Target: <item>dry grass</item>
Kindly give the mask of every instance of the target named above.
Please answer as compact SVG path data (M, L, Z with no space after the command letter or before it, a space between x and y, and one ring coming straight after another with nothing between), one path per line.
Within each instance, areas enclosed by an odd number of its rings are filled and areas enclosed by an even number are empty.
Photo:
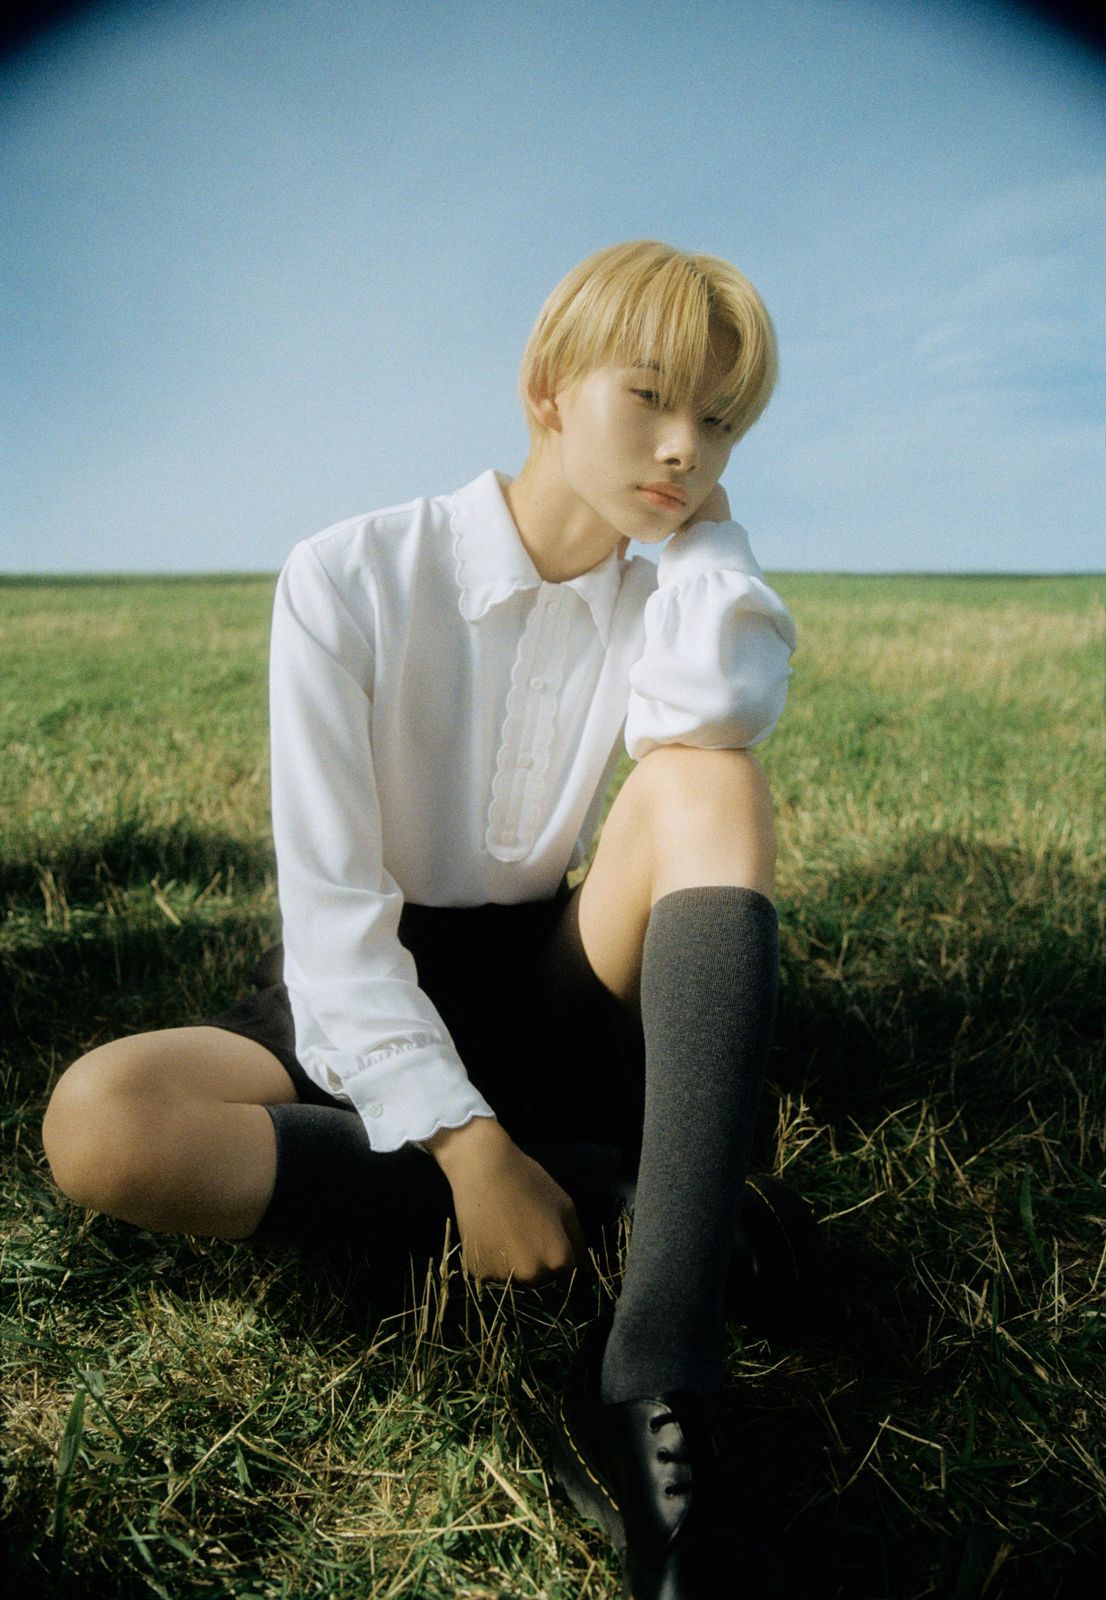
M828 1595L868 1600L1077 1600L1098 1590L1105 1553L1106 1085L1103 1072L1102 607L1093 580L911 580L781 579L802 631L791 711L763 752L780 803L784 990L757 1157L810 1196L834 1250L834 1290L801 1341L731 1330L732 1424L751 1464L747 1513L772 1536L815 1552ZM20 1596L455 1597L609 1600L619 1591L609 1550L553 1490L543 1466L551 1408L587 1307L550 1291L474 1293L452 1268L411 1285L406 1301L383 1301L360 1264L151 1235L78 1212L57 1197L43 1165L36 1130L50 1082L76 1052L118 1032L191 1020L236 990L276 922L264 768L264 666L268 581L2 587L3 649L14 670L4 706L1 976L4 986L6 1554ZM616 1271L605 1265L597 1293L615 1293Z

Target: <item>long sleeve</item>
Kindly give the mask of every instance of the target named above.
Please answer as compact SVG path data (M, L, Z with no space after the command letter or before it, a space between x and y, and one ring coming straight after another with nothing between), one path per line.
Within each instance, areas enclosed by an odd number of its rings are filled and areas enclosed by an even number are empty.
M296 547L280 576L274 606L270 667L272 800L287 984L296 1028L297 1052L308 1074L330 1092L347 1095L363 1118L373 1149L387 1151L493 1111L471 1083L438 1010L418 985L414 960L397 938L403 894L383 865L380 809L370 738L373 652L365 631L357 625L311 542Z
M744 530L737 523L701 523L673 536L658 561L658 585L644 606L644 650L630 671L630 693L625 732L626 749L636 761L660 744L679 743L705 748L746 748L771 734L784 708L796 635L793 620L779 596L768 586L753 556Z

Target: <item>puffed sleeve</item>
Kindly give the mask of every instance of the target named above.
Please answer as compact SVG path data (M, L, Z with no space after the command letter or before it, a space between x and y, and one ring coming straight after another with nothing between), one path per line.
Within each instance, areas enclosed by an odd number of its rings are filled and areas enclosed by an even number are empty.
M659 556L657 586L644 607L644 651L629 672L631 687L625 733L627 753L636 761L660 744L677 743L704 748L746 748L771 734L784 708L796 636L794 622L779 596L768 586L753 556L745 529L733 522L701 522L673 536Z
M296 547L280 575L274 605L270 661L272 807L287 984L296 1030L297 1055L311 1078L333 1094L347 1097L363 1118L373 1150L389 1151L493 1111L470 1081L442 1018L417 981L414 959L397 938L403 893L383 865L380 811L370 741L372 648L309 541Z

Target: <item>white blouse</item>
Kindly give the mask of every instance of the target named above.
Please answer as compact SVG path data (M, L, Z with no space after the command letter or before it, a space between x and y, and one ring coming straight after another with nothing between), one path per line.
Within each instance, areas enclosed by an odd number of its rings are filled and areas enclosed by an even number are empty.
M543 582L522 544L501 490L511 479L489 471L454 494L421 499L337 524L295 547L281 573L275 597L271 653L272 804L287 986L294 1018L297 1054L311 1079L361 1113L373 1149L387 1152L494 1111L474 1086L397 933L402 905L465 906L552 898L568 870L583 861L624 745L635 760L662 743L738 749L769 735L783 709L796 633L789 612L761 575L743 529L735 523L701 523L671 537L655 564L615 553L566 583Z

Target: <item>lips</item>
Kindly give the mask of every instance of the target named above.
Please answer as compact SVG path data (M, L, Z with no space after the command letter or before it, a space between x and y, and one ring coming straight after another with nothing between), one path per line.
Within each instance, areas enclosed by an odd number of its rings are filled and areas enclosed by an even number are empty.
M685 492L675 484L665 482L641 486L641 491L656 500L663 500L673 507L678 508L685 506L687 502L687 497Z

